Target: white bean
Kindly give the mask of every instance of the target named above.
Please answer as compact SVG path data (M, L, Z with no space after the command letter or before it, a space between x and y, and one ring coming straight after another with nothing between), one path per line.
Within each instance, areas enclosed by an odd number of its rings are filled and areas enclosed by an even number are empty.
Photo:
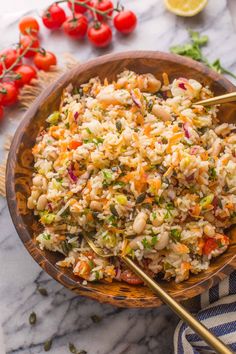
M102 211L103 207L103 204L101 202L95 201L91 201L90 206L91 209L95 211Z
M155 246L156 251L157 250L161 250L163 249L168 245L169 241L169 236L168 232L164 231L166 232L162 232L159 236L158 240Z
M41 210L40 211L44 210L47 204L47 198L45 194L42 194L39 198L37 204L37 210Z
M48 188L47 187L47 183L46 178L41 175L36 175L33 179L32 181L34 186L44 189Z
M36 201L39 197L40 193L40 191L38 190L32 190L31 195L32 199Z
M224 123L215 128L215 133L218 135L226 136L230 131L229 125L228 123Z
M227 142L231 144L235 144L236 142L236 134L235 134L231 135L231 136L227 138Z
M164 121L170 121L171 119L171 114L165 109L157 104L155 104L152 109L152 113L157 117L162 119Z
M34 204L34 200L31 195L28 199L27 203L27 207L30 209L34 209L35 203Z
M138 243L138 242L142 242L142 241L144 237L142 236L138 236L136 237L132 240L131 240L129 244L130 248L134 249L138 249L139 248Z
M133 224L133 229L135 233L139 234L144 230L146 225L147 215L145 213L141 212L136 216L136 217Z
M205 219L209 222L214 222L215 220L215 218L213 214L211 213L213 212L208 211L210 212L206 212L204 215Z
M157 78L156 80L155 76L149 73L148 74L144 74L139 76L138 79L138 86L140 90L145 92L156 93L161 87L161 83Z
M210 237L214 237L215 233L215 229L212 225L208 224L204 226L203 230L205 235L209 236Z
M211 150L211 156L217 157L219 154L222 148L222 144L220 139L216 140L213 144L213 146Z

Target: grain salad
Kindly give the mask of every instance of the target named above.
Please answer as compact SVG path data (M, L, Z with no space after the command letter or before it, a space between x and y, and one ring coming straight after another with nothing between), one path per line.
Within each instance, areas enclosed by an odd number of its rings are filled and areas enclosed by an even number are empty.
M73 273L85 281L105 281L122 280L135 285L142 282L117 259L103 259L94 254L83 238L83 232L92 234L95 244L108 253L127 254L134 259L152 276L159 276L167 280L174 278L177 283L187 279L191 273L195 274L208 269L211 259L218 256L226 250L230 242L223 230L236 222L236 128L234 124L220 123L217 119L217 106L206 108L193 102L213 96L212 92L194 79L178 78L170 82L167 73L159 80L151 74L140 75L130 71L123 71L112 84L106 78L103 82L97 77L78 87L68 86L63 93L59 110L46 117L47 127L41 131L33 148L34 162L34 172L28 206L39 219L45 230L36 237L40 248L63 254L58 266L72 268Z

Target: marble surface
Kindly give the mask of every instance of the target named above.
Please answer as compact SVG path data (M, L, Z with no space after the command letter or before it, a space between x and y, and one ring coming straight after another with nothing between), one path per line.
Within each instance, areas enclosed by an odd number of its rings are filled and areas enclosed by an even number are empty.
M120 309L76 296L52 279L34 262L21 243L13 227L5 201L2 197L0 204L0 354L10 353L27 354L44 353L42 345L48 338L53 337L53 345L50 353L57 354L69 353L68 343L72 342L81 350L86 350L88 354L168 354L173 353L173 333L178 320L166 307L145 310L131 309ZM204 53L212 60L219 56L226 67L236 72L236 0L209 0L209 4L203 13L191 19L178 18L165 10L162 0L127 0L122 2L139 15L139 25L137 31L129 37L125 38L115 34L113 45L104 51L93 49L86 43L80 43L72 42L58 33L48 33L46 29L42 30L42 45L56 53L60 57L63 52L70 52L81 61L110 52L116 52L134 49L144 49L168 51L170 45L183 42L187 39L187 29L192 28L209 35L210 42ZM17 37L17 22L21 16L31 13L38 16L45 5L49 4L49 0L26 0L22 1L14 0L4 1L0 0L0 29L1 33L0 44L1 49L14 42ZM6 134L14 131L22 115L17 109L8 113L4 123L0 127L1 160L3 157L3 144ZM37 322L35 326L30 326L28 322L29 315L34 310L37 315ZM44 297L37 292L37 285L48 289L49 297ZM100 322L95 324L90 316L99 315Z

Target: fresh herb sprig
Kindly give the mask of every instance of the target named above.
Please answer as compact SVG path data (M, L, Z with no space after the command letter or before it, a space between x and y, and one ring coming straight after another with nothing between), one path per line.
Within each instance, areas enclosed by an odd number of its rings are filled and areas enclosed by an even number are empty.
M189 36L191 41L190 43L186 43L182 45L178 45L170 47L170 51L175 54L178 54L184 56L189 57L195 60L203 63L217 72L221 74L227 74L236 79L236 75L225 68L222 65L219 58L215 60L211 63L204 55L202 49L202 47L206 46L208 44L209 38L207 35L200 36L199 32L190 30L189 32Z

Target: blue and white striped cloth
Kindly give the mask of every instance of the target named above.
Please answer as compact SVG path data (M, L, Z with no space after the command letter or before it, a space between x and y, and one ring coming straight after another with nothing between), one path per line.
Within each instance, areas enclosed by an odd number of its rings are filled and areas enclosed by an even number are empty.
M195 316L218 337L226 344L230 347L233 352L236 352L236 270L231 275L220 283L201 295L200 302L201 309ZM198 335L193 332L190 327L181 321L180 322L175 330L174 343L175 354L185 354L214 353L205 342L200 339Z

